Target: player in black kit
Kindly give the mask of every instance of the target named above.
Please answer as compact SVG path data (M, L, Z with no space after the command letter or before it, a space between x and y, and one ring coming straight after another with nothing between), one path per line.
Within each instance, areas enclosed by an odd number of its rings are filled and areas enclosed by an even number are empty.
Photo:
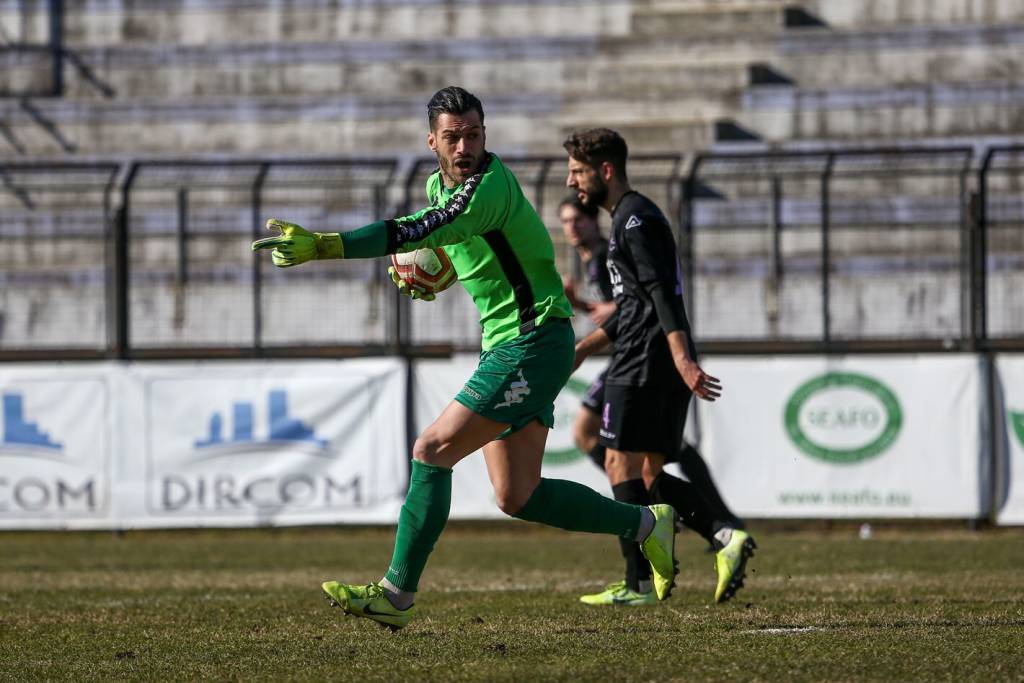
M604 207L612 217L612 232L608 245L607 266L616 309L598 329L577 344L577 363L614 341L612 360L606 372L599 441L606 449L604 464L617 499L622 495L637 503L649 493L650 499L672 504L688 526L709 538L715 547L718 578L715 601L728 601L742 585L746 563L756 546L752 538L732 520L716 520L712 509L693 487L663 471L664 463L679 451L691 394L713 402L722 392L720 381L704 372L696 361L696 350L682 300L681 272L669 223L655 204L630 187L626 173L627 145L620 135L608 129L595 129L571 135L563 144L569 154L567 183L584 205Z
M616 311L609 271L607 267L608 241L601 234L598 222L599 206L584 203L574 194L565 198L558 207L558 214L566 240L575 248L583 266L583 283L568 277L564 278L566 294L574 308L585 312L595 325L600 326ZM725 504L699 451L684 440L680 448L666 455L666 462L677 462L689 481L680 480L665 472L658 482L659 488L674 489L690 509L677 509L683 522L703 537L715 549L714 533L725 527L744 529L743 523ZM636 543L621 538L620 543L625 563L625 577L599 593L580 596L583 603L596 605L643 605L657 602L651 592L649 569ZM605 447L598 439L604 402L604 384L607 367L587 388L573 426L573 436L577 448L588 455L600 469L605 470ZM630 503L638 493L640 501L649 499L648 491L639 491L631 479L614 485L613 492L617 499ZM653 485L655 480L644 478L645 489Z

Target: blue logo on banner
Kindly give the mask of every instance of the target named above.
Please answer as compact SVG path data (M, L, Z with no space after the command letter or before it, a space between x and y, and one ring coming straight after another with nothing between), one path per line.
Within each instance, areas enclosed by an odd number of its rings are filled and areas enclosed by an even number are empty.
M204 439L195 441L194 446L198 449L227 445L252 444L260 442L302 442L311 443L321 448L325 448L329 441L316 436L313 429L299 420L290 418L288 414L287 393L282 390L271 390L268 397L269 434L266 439L259 440L254 437L253 420L254 409L252 402L237 402L232 405L232 432L229 437L225 435L225 422L220 412L214 412L210 418L208 436Z
M3 420L4 424L3 437L0 446L26 446L56 450L63 450L63 445L52 440L48 434L40 429L36 423L30 422L25 419L23 402L23 395L18 393L3 393Z

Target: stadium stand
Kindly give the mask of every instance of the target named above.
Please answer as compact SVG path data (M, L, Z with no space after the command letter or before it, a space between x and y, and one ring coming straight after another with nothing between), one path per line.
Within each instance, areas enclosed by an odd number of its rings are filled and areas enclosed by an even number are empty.
M103 161L285 158L294 156L400 158L405 166L423 153L423 103L435 89L456 82L479 94L487 107L491 148L507 156L561 154L560 141L569 130L602 124L621 130L635 154L693 155L704 152L967 145L975 156L945 155L939 178L917 171L897 180L872 165L873 179L844 175L838 164L830 189L836 283L829 293L833 321L822 320L819 180L768 169L756 177L717 176L714 164L703 166L708 194L693 201L695 316L704 337L726 339L815 338L827 322L836 338L958 338L970 324L966 287L965 217L972 185L963 185L964 162L974 171L986 146L1023 141L1024 4L1010 0L878 0L870 2L755 0L382 0L378 2L328 2L321 0L87 0L63 3L61 71L54 76L54 53L43 48L53 30L47 2L0 1L0 124L0 161ZM133 343L156 346L249 344L257 312L248 302L253 268L243 246L253 232L249 188L225 193L187 183L153 191L129 209L135 289L132 301ZM80 230L87 216L103 215L111 226L122 196L101 182L84 207L45 203L61 193L35 188L27 205L17 174L4 175L13 241L3 277L21 279L16 255L48 249L30 294L5 302L0 348L38 345L104 347L113 331L97 257L110 257L103 229ZM357 338L295 314L281 343L345 338L354 343L377 343L388 336L384 298L359 313L367 336ZM1020 244L1008 227L994 244L1006 252L986 275L993 293L1014 291ZM1015 227L1022 211L1012 198L1015 167L996 173L991 215ZM552 228L561 181L559 170L523 170L544 200L538 203ZM414 324L429 339L474 337L472 312L460 309L434 333ZM365 193L321 216L326 224L347 227L368 214ZM989 324L1006 335L1024 330L1024 310L990 303ZM40 225L90 244L86 252L35 245ZM677 219L681 193L653 177L640 183ZM397 210L406 197L402 187L367 181L381 211ZM866 320L863 312L894 296L904 312ZM200 263L213 249L235 253L235 262ZM357 287L378 287L380 278L359 269ZM75 312L47 325L57 300ZM189 260L188 282L162 287L181 278L182 260ZM680 179L688 164L670 170ZM60 95L42 97L51 85Z
M930 138L1004 136L1018 132L1024 9L1009 0L870 3L694 0L622 2L494 0L394 0L376 3L281 2L277 0L159 0L143 3L98 0L65 4L63 36L67 55L62 98L0 101L0 117L24 155L269 153L402 154L422 143L422 128L415 122L427 95L455 81L486 98L494 143L508 153L557 153L559 134L599 122L620 127L639 152L704 150L739 129L778 146L794 141L865 142ZM45 79L49 64L39 55L5 52L3 86ZM27 40L45 40L46 22L40 11L24 24ZM0 4L0 23L11 23L22 2ZM4 157L19 155L8 143Z

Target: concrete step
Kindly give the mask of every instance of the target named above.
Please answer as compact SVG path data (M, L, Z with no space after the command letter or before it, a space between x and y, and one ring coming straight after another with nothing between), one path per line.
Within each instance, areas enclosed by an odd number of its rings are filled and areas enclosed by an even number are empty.
M538 93L584 98L605 94L646 96L650 93L701 92L704 96L735 95L750 83L748 63L736 61L687 65L670 58L642 55L627 60L596 55L579 58L552 59L544 57L488 61L449 60L382 63L347 63L338 61L235 63L220 50L210 51L208 63L166 61L158 68L139 63L122 66L115 57L93 60L104 67L90 70L91 78L74 68L67 69L65 97L77 100L164 98L286 97L336 94L378 96L389 93L425 93L428 98L434 91L456 82L483 98L491 94ZM29 80L34 77L14 68L0 70L0 89L7 82ZM35 72L46 75L45 68Z
M805 55L812 56L836 52L929 51L996 46L1012 46L1024 43L1024 21L1015 23L995 25L979 24L935 27L919 26L855 30L809 29L787 32L779 36L774 48L779 56L790 57Z
M176 1L149 0L145 3L109 2L65 3L65 36L71 48L119 45L167 44L190 45L227 44L238 43L260 45L316 41L344 41L374 39L419 39L441 37L449 40L541 36L626 35L629 31L632 8L628 0L613 0L609 2L561 0L546 2L523 0L443 2L439 0L419 0L407 2L333 3L311 0L229 2L216 0Z
M836 28L857 28L904 25L909 26L935 26L959 24L986 24L994 26L1024 21L1024 4L1016 0L873 0L866 2L835 0L802 0L798 4L830 26Z
M0 120L6 121L8 135L25 154L185 154L189 153L310 154L410 154L425 150L425 96L368 100L358 97L267 99L251 98L193 102L139 101L127 103L103 101L92 103L37 100L33 116L16 103L0 101ZM485 103L491 149L509 154L532 153L561 154L561 142L569 131L593 125L620 126L632 136L631 143L639 150L693 149L710 141L715 117L724 110L721 105L692 98L666 100L656 96L644 101L601 99L583 101L549 96L491 97ZM16 150L9 148L8 158L15 156Z
M637 8L632 14L632 32L635 37L723 34L761 34L774 35L784 29L784 4L780 2L735 2L725 1L714 3L708 2L662 3L644 8Z
M892 48L881 50L831 52L809 55L775 57L770 64L803 89L896 86L921 86L931 84L965 84L994 81L1014 82L1024 70L1024 42L1013 45L988 44L983 46L917 49Z
M962 137L982 135L1015 135L1024 131L1024 115L1021 106L1024 101L1024 87L1015 83L982 83L965 85L943 85L899 88L850 88L814 91L780 87L751 88L744 96L744 112L739 120L771 142L781 142L805 139L858 140L908 139L930 137Z

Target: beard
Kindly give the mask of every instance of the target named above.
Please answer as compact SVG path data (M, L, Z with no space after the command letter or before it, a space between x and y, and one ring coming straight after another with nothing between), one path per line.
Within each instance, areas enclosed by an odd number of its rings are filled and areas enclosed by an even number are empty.
M603 205L608 196L608 187L606 183L599 178L594 178L595 186L590 190L581 190L579 194L583 194L580 199L583 204L587 206L599 206Z
M443 177L449 180L453 186L457 186L479 171L481 163L484 157L484 151L478 157L470 157L466 156L455 158L448 158L444 156L439 152L435 152L439 167ZM471 160L471 164L465 171L456 165L456 161L463 161L468 159Z

